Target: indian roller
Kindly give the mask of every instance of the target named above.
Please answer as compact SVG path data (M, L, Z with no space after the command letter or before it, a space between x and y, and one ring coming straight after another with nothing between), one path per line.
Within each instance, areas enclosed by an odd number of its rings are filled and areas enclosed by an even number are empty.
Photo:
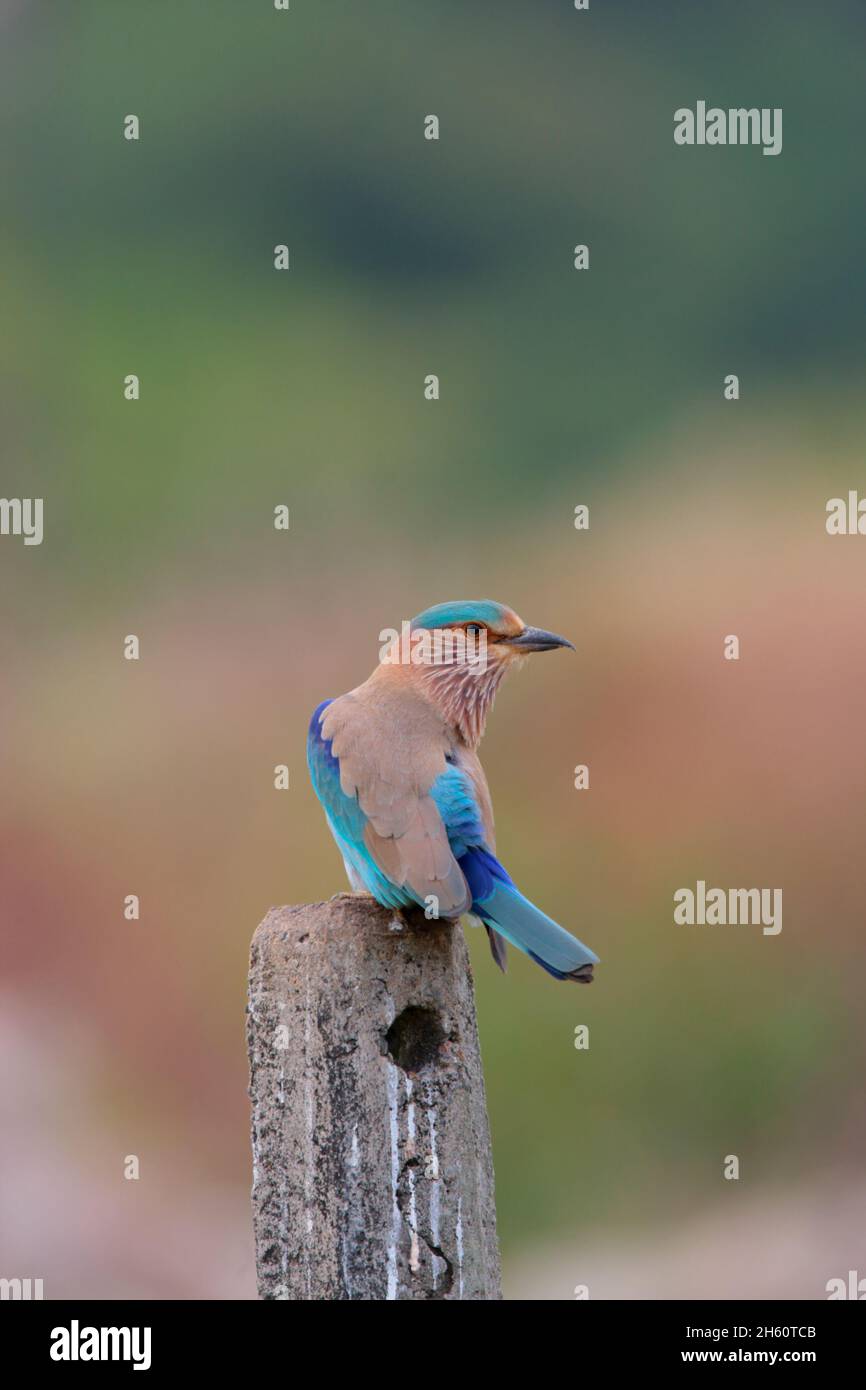
M590 983L596 955L523 896L497 857L491 797L477 751L497 689L506 672L529 654L573 646L565 637L527 625L511 608L488 600L443 603L422 612L409 624L408 643L395 637L382 651L379 665L364 683L340 697L323 701L312 714L306 754L311 778L354 890L369 892L382 905L397 909L421 906L432 916L456 921L465 913L486 925L494 961L504 970L507 940L558 979Z

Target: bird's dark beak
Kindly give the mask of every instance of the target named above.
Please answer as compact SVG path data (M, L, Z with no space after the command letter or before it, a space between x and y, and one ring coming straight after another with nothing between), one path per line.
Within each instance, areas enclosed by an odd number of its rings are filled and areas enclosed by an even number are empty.
M568 648L575 650L573 644L567 639L549 631L533 627L525 627L522 633L515 637L509 639L509 644L519 652L526 653L540 652L560 648Z

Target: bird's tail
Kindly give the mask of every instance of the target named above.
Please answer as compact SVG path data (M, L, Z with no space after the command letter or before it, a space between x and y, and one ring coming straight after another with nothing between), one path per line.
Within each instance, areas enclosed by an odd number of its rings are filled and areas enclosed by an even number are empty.
M472 912L480 918L488 928L524 952L556 978L589 984L599 957L521 894L501 864L487 850L474 846L458 861L473 895Z

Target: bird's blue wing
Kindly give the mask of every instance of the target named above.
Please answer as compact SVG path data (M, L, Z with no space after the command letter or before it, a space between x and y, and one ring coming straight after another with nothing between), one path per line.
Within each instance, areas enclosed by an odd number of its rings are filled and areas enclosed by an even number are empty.
M320 723L322 714L333 701L325 700L315 710L311 719L307 743L307 762L314 789L325 811L332 833L347 866L351 866L358 878L380 903L389 907L409 906L416 901L409 891L391 882L375 863L366 845L364 837L367 820L356 795L348 796L341 786L339 761L332 752L331 742L323 737Z
M590 979L592 966L597 960L596 955L523 896L487 844L474 784L468 774L455 763L450 763L429 790L447 832L449 844L472 894L471 910L493 932L507 939L558 979ZM376 865L364 841L367 818L356 796L348 796L341 787L339 760L334 756L330 742L322 736L320 721L329 700L320 705L312 716L307 747L307 758L313 786L325 810L331 830L345 860L376 899L387 906L399 907L425 903L408 888L394 884Z
M485 834L474 786L468 774L455 763L450 763L433 784L430 793L446 829L451 850L458 862L471 846L485 846Z
M339 762L332 752L331 742L323 737L320 726L321 716L333 700L324 700L314 712L310 724L307 745L307 761L314 789L325 810L332 827L348 841L362 841L367 818L359 805L357 796L348 797L341 788Z
M433 786L431 793L446 826L451 847L472 893L472 912L490 928L527 954L557 978L585 980L592 977L590 968L598 959L595 954L520 893L510 876L487 845L472 781L458 766L449 766Z

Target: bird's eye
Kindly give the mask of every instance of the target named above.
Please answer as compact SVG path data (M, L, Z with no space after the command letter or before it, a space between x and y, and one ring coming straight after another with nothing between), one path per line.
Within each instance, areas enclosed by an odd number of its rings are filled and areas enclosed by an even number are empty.
M466 629L467 634L478 635L482 632L482 625L471 623L466 625Z

